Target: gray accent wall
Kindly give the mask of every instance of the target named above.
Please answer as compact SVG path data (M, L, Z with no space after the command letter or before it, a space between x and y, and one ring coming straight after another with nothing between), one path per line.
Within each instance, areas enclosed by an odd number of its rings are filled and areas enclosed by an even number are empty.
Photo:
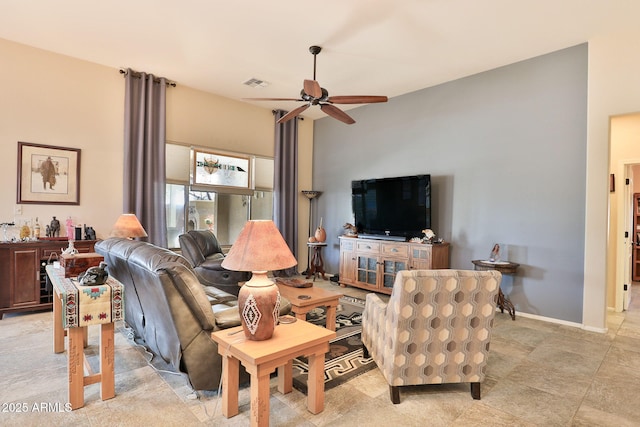
M337 274L339 267L339 237L346 222L353 222L350 191L351 180L423 174L430 174L432 182L432 230L451 244L451 268L472 269L471 259L487 259L494 243L501 243L506 249L506 259L522 264L516 276L504 276L502 288L519 311L581 324L584 278L588 46L582 44L573 47L390 99L388 103L363 106L348 112L358 123L349 126L331 118L316 120L314 128L313 189L324 192L317 200L315 218L323 217L328 246L323 253L327 272Z

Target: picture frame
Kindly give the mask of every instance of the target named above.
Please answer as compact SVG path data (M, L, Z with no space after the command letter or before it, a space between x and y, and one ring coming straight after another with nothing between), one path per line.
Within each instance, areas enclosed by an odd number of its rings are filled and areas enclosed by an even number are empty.
M24 142L18 141L17 186L17 204L45 204L80 205L80 167L81 153L80 149Z
M230 155L230 154L193 148L192 153L192 184L199 185L245 189L250 189L252 184L252 179L251 160L249 156Z

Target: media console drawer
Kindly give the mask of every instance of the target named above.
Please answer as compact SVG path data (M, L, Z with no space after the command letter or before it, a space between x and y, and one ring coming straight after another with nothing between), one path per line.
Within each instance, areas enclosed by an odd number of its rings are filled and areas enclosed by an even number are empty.
M381 248L381 254L402 257L407 257L409 253L407 243L382 243Z
M359 252L378 253L380 252L380 248L381 242L369 241L362 240L357 242L356 250Z

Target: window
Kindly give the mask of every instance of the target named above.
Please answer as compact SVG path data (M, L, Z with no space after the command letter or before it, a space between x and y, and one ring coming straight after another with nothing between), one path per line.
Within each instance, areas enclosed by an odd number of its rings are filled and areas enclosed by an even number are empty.
M190 147L181 145L167 143L167 168L166 205L168 248L179 248L178 236L190 230L212 229L222 247L232 246L247 220L252 219L273 219L273 159L251 157L254 164L255 189L240 191L234 193L233 189L209 189L202 186L197 187L190 185L189 177L190 169Z

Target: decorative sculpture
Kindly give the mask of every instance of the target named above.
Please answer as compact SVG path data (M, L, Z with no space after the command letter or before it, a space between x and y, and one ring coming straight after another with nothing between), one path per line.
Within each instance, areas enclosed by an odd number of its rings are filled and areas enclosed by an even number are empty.
M86 227L85 228L85 239L88 240L96 240L96 233L92 226L88 226Z
M53 218L50 224L50 236L48 237L59 237L60 225L59 219L58 221L55 216L51 217Z
M79 284L82 286L90 286L101 285L105 283L109 275L106 269L107 265L105 262L101 262L99 266L91 267L83 273L81 273L78 277Z
M69 216L66 221L66 233L67 237L69 240L73 240L74 238L74 228L72 218Z

